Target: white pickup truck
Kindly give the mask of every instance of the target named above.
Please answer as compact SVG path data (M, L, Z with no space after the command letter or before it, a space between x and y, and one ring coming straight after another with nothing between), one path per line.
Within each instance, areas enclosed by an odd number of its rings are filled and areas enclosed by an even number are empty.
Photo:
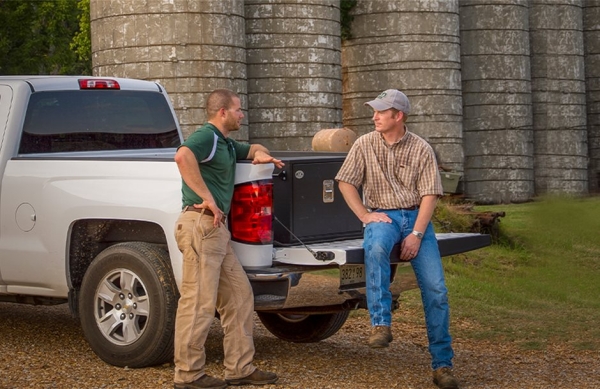
M140 367L162 363L172 358L174 321L181 273L181 256L174 239L173 227L181 209L180 177L173 156L183 138L166 90L157 83L132 79L62 76L0 76L0 303L55 304L68 303L71 311L80 318L84 335L96 354L106 362L118 366ZM246 269L255 294L255 310L264 326L280 339L296 342L315 342L331 336L342 327L351 309L365 308L363 252L361 246L362 226L346 206L333 179L343 160L343 153L281 152L276 154L286 162L285 170L275 171L273 165L237 164L236 187L228 223L236 253ZM488 234L437 234L442 255L450 255L490 245ZM398 275L392 286L395 298L406 286ZM397 254L392 256L393 268L402 267Z

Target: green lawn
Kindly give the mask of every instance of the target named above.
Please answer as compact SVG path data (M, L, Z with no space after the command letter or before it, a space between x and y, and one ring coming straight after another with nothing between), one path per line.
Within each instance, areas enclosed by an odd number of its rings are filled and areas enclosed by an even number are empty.
M583 199L546 199L530 203L475 207L477 211L504 211L507 215L501 219L501 235L499 242L490 247L444 259L453 321L472 324L455 326L451 330L456 336L513 342L527 349L543 349L547 344L560 342L576 349L600 350L600 250L600 197ZM403 293L400 303L415 307L420 306L418 290Z

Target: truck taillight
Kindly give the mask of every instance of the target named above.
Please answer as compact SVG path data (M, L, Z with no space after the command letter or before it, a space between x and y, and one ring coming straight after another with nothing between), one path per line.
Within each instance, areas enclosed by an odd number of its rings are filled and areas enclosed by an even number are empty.
M272 189L273 184L271 180L263 180L241 184L235 186L229 218L231 235L233 240L244 243L255 244L269 244L273 242L272 221L272 206L273 202Z
M108 79L78 79L79 83L80 89L110 89L119 90L120 86L118 82L114 80Z

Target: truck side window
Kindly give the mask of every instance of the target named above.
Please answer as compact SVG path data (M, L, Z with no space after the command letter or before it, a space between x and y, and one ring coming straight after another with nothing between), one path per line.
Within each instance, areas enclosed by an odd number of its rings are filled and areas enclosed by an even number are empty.
M175 122L164 95L155 92L133 91L89 91L55 91L34 93L31 97L25 118L22 136L19 148L19 154L128 149L169 148L179 146L180 141Z

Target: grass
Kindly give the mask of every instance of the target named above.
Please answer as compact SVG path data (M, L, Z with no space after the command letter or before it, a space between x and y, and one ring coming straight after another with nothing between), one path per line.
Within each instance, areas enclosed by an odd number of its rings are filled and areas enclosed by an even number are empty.
M547 345L558 342L576 349L600 350L600 237L600 197L583 199L563 198L547 198L532 203L475 207L477 211L507 212L500 222L500 238L493 246L460 255L444 258L453 322L471 324L455 326L451 330L455 336L496 341L510 341L525 349L544 349ZM420 307L419 291L405 292L400 302L410 307Z
M459 255L443 258L451 308L452 332L454 337L500 342L509 342L525 350L544 350L550 345L559 345L576 350L600 351L600 251L600 197L586 198L544 198L530 203L486 206L475 206L474 212L505 212L505 216L500 219L498 236L492 246ZM419 290L415 289L403 293L400 298L400 309L394 315L394 320L425 326ZM453 228L468 230L470 223L460 215L453 217L444 208L436 214L442 222L450 220ZM353 316L368 317L366 309L352 313Z

